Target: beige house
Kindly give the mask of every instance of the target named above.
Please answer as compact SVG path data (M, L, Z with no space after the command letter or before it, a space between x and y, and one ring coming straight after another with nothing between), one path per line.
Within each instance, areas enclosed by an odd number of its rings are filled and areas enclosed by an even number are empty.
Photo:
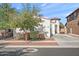
M65 25L63 28L60 28L60 34L67 34L67 29Z
M79 8L77 9L71 13L71 14L66 17L67 19L66 28L67 26L67 33L76 34L78 34L79 36Z

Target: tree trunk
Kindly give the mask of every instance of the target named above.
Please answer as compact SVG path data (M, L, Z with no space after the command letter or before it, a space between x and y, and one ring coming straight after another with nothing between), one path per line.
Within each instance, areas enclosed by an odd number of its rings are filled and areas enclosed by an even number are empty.
M16 37L16 31L15 30L17 29L13 29L13 39L17 38Z
M27 33L25 31L24 36L24 40L27 40Z
M26 32L24 34L24 40L30 40L30 33Z

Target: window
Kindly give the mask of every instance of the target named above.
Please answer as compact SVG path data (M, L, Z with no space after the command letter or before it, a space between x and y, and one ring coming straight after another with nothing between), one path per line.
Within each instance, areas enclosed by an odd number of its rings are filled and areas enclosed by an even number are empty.
M68 17L67 19L67 23L69 21L70 17Z
M73 15L73 19L74 21L77 17L76 11Z
M71 19L74 20L74 15L71 15Z
M74 16L76 16L77 15L75 11Z
M76 15L76 13L75 13L71 15L71 19L74 20L77 18Z

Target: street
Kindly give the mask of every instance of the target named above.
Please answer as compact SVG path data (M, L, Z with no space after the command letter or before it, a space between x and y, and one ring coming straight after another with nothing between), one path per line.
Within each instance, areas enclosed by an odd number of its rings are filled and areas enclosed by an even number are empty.
M0 53L0 56L79 56L79 48L33 48L39 50L35 52L23 52L22 48L15 47L17 48L6 48L5 50L8 51L8 49L9 49L9 52L6 52ZM11 49L11 53L10 51ZM24 49L24 48L23 47L23 49ZM0 48L0 50L1 50L1 49ZM27 49L26 48L26 50L27 50ZM15 53L15 51L16 51L16 52Z
M79 56L79 38L77 37L72 36L64 34L57 34L52 37L53 38L55 39L53 40L49 40L41 41L37 41L33 42L29 45L28 46L25 44L22 43L24 43L26 41L18 41L14 40L14 42L12 41L1 41L1 43L9 42L13 44L12 45L10 44L6 45L4 44L0 44L1 48L0 46L0 56ZM32 48L38 51L33 52L35 51L31 52L28 52L27 49L28 47ZM57 45L52 45L55 43L59 44ZM20 44L20 45L18 44L17 46L16 43L21 43ZM24 44L22 46L21 44ZM16 45L16 47L14 46ZM31 45L32 44L34 45ZM45 47L42 47L43 46Z
M38 51L36 52L30 53L26 53L22 55L24 56L79 56L79 48L38 48Z

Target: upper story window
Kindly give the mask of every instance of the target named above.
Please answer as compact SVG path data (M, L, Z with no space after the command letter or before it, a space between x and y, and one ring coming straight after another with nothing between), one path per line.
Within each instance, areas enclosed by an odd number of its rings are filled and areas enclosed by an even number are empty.
M71 21L72 20L76 20L77 16L77 13L76 12L70 16Z
M77 16L76 12L75 11L74 16Z
M71 20L74 20L74 15L71 15Z
M68 17L67 19L68 23L70 21L70 17Z
M73 15L74 15L73 18L73 20L76 20L77 16L77 15L76 11Z

